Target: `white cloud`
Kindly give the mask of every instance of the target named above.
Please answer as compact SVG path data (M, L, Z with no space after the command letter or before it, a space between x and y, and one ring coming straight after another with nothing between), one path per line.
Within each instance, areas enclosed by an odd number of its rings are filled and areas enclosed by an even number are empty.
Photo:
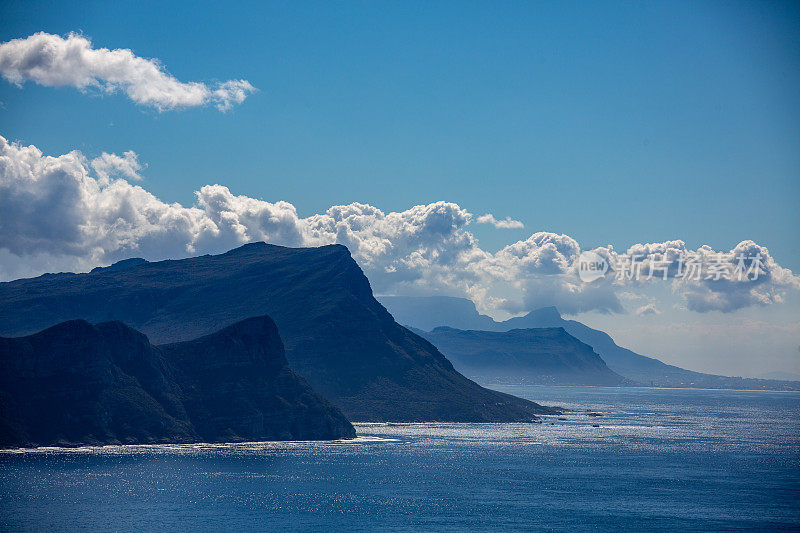
M20 87L28 80L49 87L70 86L80 90L95 89L107 93L112 93L118 90L124 91L133 102L163 110L214 104L219 110L224 111L241 102L256 89L246 80L232 80L210 86L200 82L181 82L169 74L157 60L138 57L129 49L93 48L90 40L73 32L66 37L39 32L26 38L16 39L0 44L0 75Z
M519 229L524 228L524 224L520 221L511 219L510 217L500 220L496 219L493 214L487 213L476 218L477 223L484 224L490 224L497 228L504 229Z
M635 312L637 316L654 315L661 314L661 311L659 311L654 303L649 303L645 305L638 308Z
M676 240L660 243L637 244L627 250L625 257L637 257L641 265L641 273L645 279L654 271L656 279L662 276L665 269L674 291L683 297L688 309L699 312L717 311L730 312L749 306L774 304L782 302L786 290L800 290L800 278L776 262L767 248L749 240L742 241L730 250L715 250L705 244L695 250L688 249L683 241ZM728 272L734 272L741 267L748 269L753 266L756 271L747 276L726 276L716 280L713 273L714 269L724 269ZM693 263L701 269L698 276L691 275L688 263ZM754 264L757 257L759 264ZM680 273L686 274L679 278Z
M141 166L133 151L120 156L105 153L90 161L77 150L57 157L47 156L34 146L21 146L0 137L0 278L7 279L59 270L84 270L134 255L152 260L226 251L243 243L260 240L287 246L314 246L333 243L345 244L365 271L377 293L390 294L447 294L468 296L485 312L502 311L513 313L553 304L565 312L624 312L619 298L631 301L644 283L670 283L662 281L617 281L613 276L590 283L582 283L577 275L580 244L568 235L539 232L492 253L482 249L468 228L474 216L456 203L438 202L387 213L372 205L357 203L330 207L326 212L301 218L292 204L280 201L274 203L235 194L223 185L206 185L196 192L197 204L190 207L166 203L128 180L137 180ZM785 292L800 290L800 278L776 263L766 248L746 240L722 255L729 262L739 253L760 253L765 264L757 281L671 280L672 289L696 312L737 310L744 307L780 303ZM625 253L641 255L646 266L666 254L673 272L680 252L688 252L682 240L636 245ZM596 253L612 261L622 256L611 247L594 248ZM694 251L704 261L720 254L706 246ZM639 307L637 314L658 312L654 305Z
M136 180L142 179L138 172L142 168L138 161L138 155L132 151L127 151L121 156L104 152L98 157L91 161L91 166L100 180L106 183L109 182L111 177L115 175L125 178Z
M246 80L230 80L222 83L215 89L211 92L211 100L215 102L218 109L222 111L227 111L235 104L241 104L246 98L250 94L256 91L256 88Z

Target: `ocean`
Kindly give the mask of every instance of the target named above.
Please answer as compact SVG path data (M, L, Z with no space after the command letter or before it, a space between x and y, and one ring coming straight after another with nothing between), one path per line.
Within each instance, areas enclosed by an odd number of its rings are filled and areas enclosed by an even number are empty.
M312 443L258 443L223 445L169 445L39 450L0 452L0 531L135 531L172 530L250 531L336 530L355 531L568 530L617 531L800 530L800 393L752 391L539 386L495 388L550 405L558 405L574 410L561 417L546 417L542 424L355 424L359 437L352 441Z

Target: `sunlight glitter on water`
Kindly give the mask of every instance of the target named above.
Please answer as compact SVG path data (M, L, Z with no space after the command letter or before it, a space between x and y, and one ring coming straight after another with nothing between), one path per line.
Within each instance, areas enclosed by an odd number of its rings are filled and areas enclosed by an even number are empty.
M381 443L398 442L398 439L375 436L358 436L353 439L344 439L329 441L278 441L227 443L154 444L120 445L89 446L73 447L47 447L0 450L0 454L37 454L54 455L58 454L71 455L110 455L171 454L182 455L204 453L248 454L277 451L296 450L304 448L326 448L342 446L354 446Z
M800 523L800 395L727 391L635 390L588 388L531 387L514 389L514 393L544 403L576 407L565 415L544 417L541 423L508 424L400 423L355 423L358 438L346 441L118 446L28 450L0 453L0 530L231 530L296 529L373 531L379 525L392 530L585 530L591 525L603 530L674 530L791 529Z

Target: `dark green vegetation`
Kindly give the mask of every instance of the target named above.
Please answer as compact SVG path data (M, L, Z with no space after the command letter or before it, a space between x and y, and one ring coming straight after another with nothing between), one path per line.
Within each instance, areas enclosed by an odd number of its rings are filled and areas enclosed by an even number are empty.
M656 359L644 356L617 345L609 335L601 331L593 329L578 321L563 319L555 307L547 307L535 310L524 316L496 323L491 317L478 313L473 302L463 298L439 297L400 297L386 296L379 299L401 324L424 330L431 330L439 326L448 326L461 329L505 332L513 329L546 328L560 327L580 341L589 345L599 354L611 370L638 384L669 387L722 388L758 390L800 390L800 382L723 376L701 373L666 364Z
M539 413L553 413L552 409L509 395L485 389L455 371L450 362L429 342L396 323L386 309L373 298L369 282L343 245L295 249L254 242L221 255L157 262L129 261L85 274L52 274L0 284L0 335L24 335L70 319L84 319L93 323L117 319L143 332L155 343L185 341L253 316L269 315L277 324L291 368L303 376L318 393L332 401L353 421L529 421Z
M275 324L267 317L254 317L197 340L154 347L144 335L119 322L107 322L93 326L81 319L65 322L28 337L0 339L0 447L55 445L257 441L266 440L313 440L355 437L355 430L338 409L321 397L299 376L289 368Z
M498 382L507 383L616 386L624 384L626 380L608 368L592 347L579 341L561 328L516 329L506 332L463 330L446 327L439 327L430 332L415 331L439 348L460 372L479 382Z

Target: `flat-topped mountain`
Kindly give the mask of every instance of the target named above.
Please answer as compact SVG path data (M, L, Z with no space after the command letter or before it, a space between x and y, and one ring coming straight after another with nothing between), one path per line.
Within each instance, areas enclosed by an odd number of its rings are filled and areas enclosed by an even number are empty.
M143 334L118 321L92 325L83 320L67 321L27 337L0 338L0 447L126 443L234 442L239 441L341 439L355 436L355 430L338 409L314 392L304 380L289 368L275 323L266 316L243 321L196 340L154 347Z
M461 373L481 383L514 383L572 385L593 385L616 386L624 384L626 380L611 370L593 349L567 333L563 328L516 329L505 332L462 330L446 327L438 327L430 332L416 331L440 349Z
M461 375L433 345L395 322L385 308L374 299L369 282L343 245L295 249L254 242L221 255L149 263L136 261L126 263L123 268L106 268L83 274L52 274L0 284L0 335L23 335L66 320L80 318L93 322L119 320L145 333L154 343L173 342L191 339L252 316L268 315L277 323L291 368L305 377L315 390L338 406L353 421L526 421L553 410L522 399L483 388Z
M488 316L480 314L472 301L466 298L443 296L378 296L377 299L381 302L400 324L426 331L430 331L438 327L450 327L463 330L490 331L502 331L498 327L500 323Z
M489 331L506 331L517 329L562 327L571 335L592 347L602 358L611 370L639 384L673 387L724 388L739 389L800 390L800 382L793 381L720 376L687 370L634 352L620 346L605 332L593 329L578 321L564 319L555 307L545 307L532 311L526 315L499 322L488 316L479 314L473 302L465 298L435 296L430 297L380 296L380 300L401 324L425 330L431 330L440 326Z

